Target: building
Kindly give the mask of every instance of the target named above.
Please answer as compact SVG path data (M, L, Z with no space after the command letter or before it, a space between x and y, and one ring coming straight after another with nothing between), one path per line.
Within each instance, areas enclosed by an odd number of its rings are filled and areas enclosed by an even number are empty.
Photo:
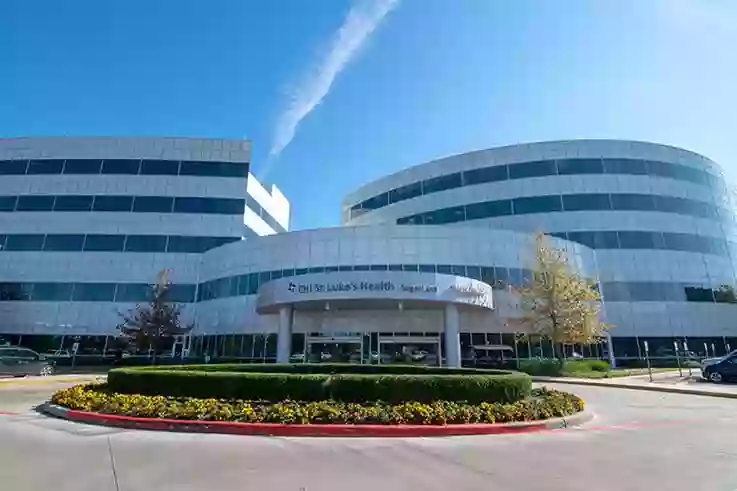
M118 322L118 313L145 299L146 286L160 269L170 269L174 295L196 327L182 345L190 354L266 360L333 359L368 362L411 357L455 366L491 346L512 345L518 357L552 355L550 343L519 344L506 321L517 313L516 300L507 285L525 282L535 231L549 232L581 274L600 282L605 319L616 327L611 331L613 351L619 357L639 357L645 339L653 351L672 349L673 339L688 339L690 350L720 353L737 345L735 318L735 216L731 196L718 164L692 152L652 143L603 140L545 142L476 151L423 164L374 181L349 194L342 202L342 223L340 227L288 232L289 204L275 186L268 192L248 173L249 143L242 141L186 139L64 138L0 139L0 286L0 335L30 346L41 342L64 347L79 336L84 349L103 351ZM605 356L612 351L599 345L572 348L586 356Z

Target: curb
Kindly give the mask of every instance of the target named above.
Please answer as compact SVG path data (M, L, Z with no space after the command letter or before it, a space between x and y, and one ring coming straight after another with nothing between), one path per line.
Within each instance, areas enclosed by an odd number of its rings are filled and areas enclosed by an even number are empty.
M358 425L336 424L294 424L254 423L190 420L190 421L153 418L142 418L72 410L49 403L43 403L38 410L51 416L72 421L91 424L141 430L172 431L182 432L293 437L425 437L527 433L560 429L581 425L593 419L593 413L585 410L571 416L547 420L516 423L437 425Z
M695 395L733 399L737 399L737 392L732 393L724 392L716 392L698 389L685 389L663 386L651 385L640 385L617 383L610 383L593 380L592 381L584 380L568 380L560 378L542 377L532 377L532 382L545 383L554 383L574 385L590 386L625 389L670 393L690 395Z

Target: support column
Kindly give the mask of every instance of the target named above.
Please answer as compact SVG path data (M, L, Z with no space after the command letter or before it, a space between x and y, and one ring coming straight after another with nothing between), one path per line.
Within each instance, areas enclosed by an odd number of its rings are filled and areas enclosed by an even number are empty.
M459 332L459 315L457 306L454 304L447 304L445 307L444 318L445 316L445 329L444 333L445 339L445 355L447 367L461 368L461 352Z
M277 363L289 363L291 355L291 352L293 309L291 305L281 306L279 312L279 318L277 344Z

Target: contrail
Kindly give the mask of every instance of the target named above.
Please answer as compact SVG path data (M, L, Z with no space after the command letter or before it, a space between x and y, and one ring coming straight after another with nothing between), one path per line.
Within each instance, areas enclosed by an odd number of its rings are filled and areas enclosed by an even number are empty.
M297 86L284 112L279 116L270 152L270 158L278 156L294 137L297 127L303 119L309 115L328 93L336 77L355 56L371 34L375 30L390 11L398 4L399 0L358 0L349 11L341 27L337 30L327 51L304 79ZM262 175L268 170L268 164Z

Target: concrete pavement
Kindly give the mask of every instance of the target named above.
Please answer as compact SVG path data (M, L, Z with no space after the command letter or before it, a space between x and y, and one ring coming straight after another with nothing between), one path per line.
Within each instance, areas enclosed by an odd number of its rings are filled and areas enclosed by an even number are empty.
M0 481L2 490L106 491L281 490L307 491L354 490L486 490L495 488L524 491L555 490L639 491L647 489L726 491L737 487L737 450L732 437L737 431L737 400L585 386L559 385L553 387L579 393L598 417L584 427L525 435L405 439L323 439L253 437L132 431L82 425L48 418L31 412L30 408L46 399L54 387L35 384L0 391L0 411L14 408L22 414L0 416Z

